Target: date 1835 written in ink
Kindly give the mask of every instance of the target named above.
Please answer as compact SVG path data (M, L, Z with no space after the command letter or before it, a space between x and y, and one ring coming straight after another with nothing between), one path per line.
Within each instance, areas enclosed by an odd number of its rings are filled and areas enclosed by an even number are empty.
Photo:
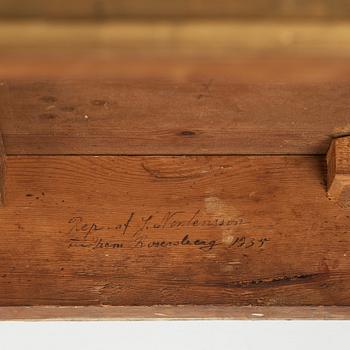
M270 239L266 236L258 236L239 233L239 226L246 224L245 220L239 217L235 218L230 218L207 216L203 214L199 209L189 214L182 211L170 211L162 215L157 212L147 215L138 215L133 211L121 222L107 225L102 223L90 222L79 216L75 216L68 220L69 228L68 233L71 237L69 243L69 247L76 247L92 249L117 249L128 248L143 249L193 247L205 252L211 251L217 247L222 246L229 248L240 248L244 249L255 248L261 248L265 246ZM216 238L220 232L230 232L230 240L224 239ZM215 229L215 237L212 236Z

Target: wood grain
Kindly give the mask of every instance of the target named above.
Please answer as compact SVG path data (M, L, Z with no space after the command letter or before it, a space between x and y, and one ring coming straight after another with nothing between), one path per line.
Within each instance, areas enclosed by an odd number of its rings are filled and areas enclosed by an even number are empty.
M181 157L55 156L9 156L8 161L7 205L0 210L1 233L0 256L0 306L56 305L61 306L113 305L118 306L184 305L272 306L350 306L350 297L348 291L350 285L349 264L349 210L327 199L325 181L326 171L323 157L291 156L185 156Z
M73 1L61 0L52 0L48 2L41 0L2 0L0 4L0 16L7 18L42 18L47 19L51 18L58 19L89 19L134 18L189 18L193 17L208 18L218 17L249 18L305 18L328 19L345 19L350 17L350 10L348 0L310 0L306 2L301 0L290 1L286 0L277 1L271 0L237 1L221 0L214 2L207 0L180 0L176 1L162 0L135 0L131 2L124 0L77 0Z
M349 112L350 85L346 82L340 83L307 84L267 83L245 84L213 79L178 82L164 79L88 80L3 81L0 87L0 119L7 155L32 154L124 154L128 155L201 154L325 154L333 137L350 134Z

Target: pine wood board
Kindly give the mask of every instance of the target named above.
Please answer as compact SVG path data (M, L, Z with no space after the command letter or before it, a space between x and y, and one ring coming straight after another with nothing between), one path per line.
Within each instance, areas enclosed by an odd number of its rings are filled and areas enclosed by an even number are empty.
M40 81L14 80L0 82L0 124L4 139L5 150L8 155L35 154L41 155L54 154L156 155L207 154L325 154L333 137L350 134L349 106L350 88L349 82L333 83L235 83L230 80L217 80L213 78L180 82L166 79L62 80L53 79Z
M325 159L319 156L180 156L176 157L126 156L9 156L7 160L6 206L0 209L1 234L0 255L0 306L94 306L217 305L232 307L237 306L310 307L330 306L345 307L350 305L349 244L348 234L350 221L349 203L333 202L327 197ZM67 315L77 315L70 310ZM196 316L190 309L188 315Z

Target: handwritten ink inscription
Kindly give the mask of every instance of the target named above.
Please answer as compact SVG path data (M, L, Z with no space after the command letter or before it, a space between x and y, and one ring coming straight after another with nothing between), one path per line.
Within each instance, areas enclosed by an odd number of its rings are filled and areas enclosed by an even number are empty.
M224 246L227 248L262 248L269 240L267 236L259 237L253 235L239 234L238 228L246 223L243 218L208 217L202 214L199 209L190 214L182 211L169 211L164 216L156 212L149 215L138 215L134 212L130 213L123 222L118 223L111 225L104 225L99 223L86 221L83 217L79 216L72 217L68 222L69 226L68 234L72 236L69 243L69 247L76 247L94 249L120 249L125 248L146 249L165 248L188 247L194 247L207 252L212 250L219 246ZM210 233L212 229L221 229L223 232L227 230L237 235L230 235L230 240L215 238L207 238L213 236L210 234L205 237L199 233L205 231ZM176 231L175 238L169 239L168 230Z

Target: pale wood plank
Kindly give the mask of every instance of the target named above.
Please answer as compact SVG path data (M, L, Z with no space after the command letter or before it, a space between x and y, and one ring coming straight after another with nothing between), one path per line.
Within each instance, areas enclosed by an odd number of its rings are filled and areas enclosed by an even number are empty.
M281 306L246 306L200 305L179 305L175 306L169 305L155 305L150 307L140 306L61 306L0 307L0 319L4 320L112 320L169 319L173 320L192 319L251 319L255 320L278 319L296 319L305 320L313 319L336 320L347 320L350 316L350 307L324 306L320 306L316 307L308 306L285 307Z
M2 53L14 53L19 55L23 53L33 52L38 54L51 52L68 55L77 52L89 55L93 52L97 52L107 55L114 52L120 55L139 55L177 57L181 56L190 57L235 57L245 55L273 55L280 54L305 56L310 55L316 56L349 57L350 53L350 24L346 22L327 23L302 21L283 22L279 21L241 21L219 20L177 21L173 22L159 21L144 22L135 20L127 21L87 22L83 21L79 22L14 21L0 22L0 49Z

